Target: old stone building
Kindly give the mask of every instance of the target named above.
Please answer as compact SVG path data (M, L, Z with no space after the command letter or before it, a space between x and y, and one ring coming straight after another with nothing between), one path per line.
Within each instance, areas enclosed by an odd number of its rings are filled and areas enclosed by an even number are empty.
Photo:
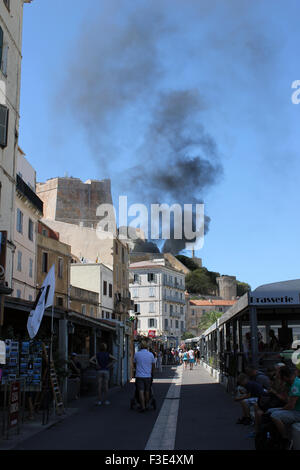
M230 307L236 303L236 300L227 300L208 298L207 299L191 300L188 295L187 298L186 321L186 331L193 334L196 337L201 334L201 330L199 327L199 323L202 316L207 313L215 311L222 314L226 312Z
M53 264L55 265L55 305L60 308L65 309L69 307L68 302L70 279L70 272L71 250L70 246L60 241L59 234L55 232L45 224L38 221L37 247L37 285L41 287L46 275Z
M58 177L47 180L45 183L37 183L37 193L44 203L44 218L92 228L96 228L101 218L96 215L97 209L100 204L112 204L111 187L111 183L109 179L100 181L96 180L89 180L84 183L78 178Z
M84 289L70 285L70 310L81 314L86 315L92 318L100 318L100 314L99 295L98 293L90 290Z

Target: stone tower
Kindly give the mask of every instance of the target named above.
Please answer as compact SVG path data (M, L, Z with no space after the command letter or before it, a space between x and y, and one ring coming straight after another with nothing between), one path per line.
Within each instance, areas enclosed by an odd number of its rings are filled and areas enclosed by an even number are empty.
M232 300L236 298L237 296L237 286L236 277L223 275L224 276L217 277L216 279L218 286L219 295L222 299L227 300Z
M100 218L95 214L99 205L104 203L108 204L112 204L111 183L109 179L101 180L89 180L84 183L78 178L67 177L61 178L60 177L47 180L45 183L37 183L36 193L44 203L44 218L48 219L91 228L96 228Z

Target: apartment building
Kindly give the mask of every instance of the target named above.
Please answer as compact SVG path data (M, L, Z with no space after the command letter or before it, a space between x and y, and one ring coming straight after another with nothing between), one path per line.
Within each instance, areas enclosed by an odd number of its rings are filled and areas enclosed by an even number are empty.
M96 318L110 320L118 320L114 310L113 283L113 273L110 268L100 263L88 264L87 263L77 264L72 263L70 267L71 281L72 288L78 288L91 291L96 294L98 306ZM81 313L85 314L87 313L85 304L82 302L82 309Z
M214 299L210 298L199 300L192 300L187 297L186 325L186 331L192 333L196 337L200 335L201 331L199 327L199 323L202 316L203 315L210 312L215 311L222 314L226 312L230 307L236 303L236 300L232 300Z
M32 0L0 0L0 216L1 238L1 279L11 288L12 284L13 264L13 257L16 248L14 242L15 218L16 168L18 149L19 117L20 101L20 79L21 75L22 43L23 4Z
M55 265L55 306L59 308L67 310L69 307L69 296L70 274L71 250L70 246L60 241L59 234L55 232L45 224L40 221L38 222L37 245L37 285L40 287L53 264Z
M43 217L43 203L38 197L35 192L36 172L27 160L23 151L19 147L18 152L16 182L15 207L15 215L14 242L16 247L14 259L13 280L13 296L19 298L31 301L35 299L36 291L36 268L37 246L37 227L38 221Z
M135 305L135 312L138 316L137 330L139 334L152 337L163 337L167 340L175 339L176 344L179 344L180 339L185 329L185 274L171 267L164 258L142 261L130 264L131 281L130 286L131 297Z

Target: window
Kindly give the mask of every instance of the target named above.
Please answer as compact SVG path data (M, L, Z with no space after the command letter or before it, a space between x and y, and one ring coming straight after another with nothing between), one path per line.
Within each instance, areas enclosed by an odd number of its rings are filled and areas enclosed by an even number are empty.
M42 271L43 273L47 273L48 271L48 254L47 252L43 252L42 255Z
M29 240L33 241L33 232L34 224L32 220L30 219L29 218L28 229L28 236Z
M29 277L32 278L33 276L33 260L31 259L29 259Z
M107 281L103 281L103 295L105 295L106 297L107 293Z
M17 298L21 298L21 291L19 288L17 291Z
M165 326L165 330L169 329L168 328L168 319L166 319L164 320Z
M63 298L61 297L57 297L56 302L58 307L63 307Z
M0 25L0 63L2 63L3 51L3 47L4 35L2 27Z
M176 329L180 328L179 327L179 322L180 321L176 320Z
M63 277L63 260L62 258L58 258L58 278L62 279Z
M105 313L102 309L102 317L104 320L105 316Z
M140 278L138 274L134 274L134 283L140 283Z
M112 288L112 284L109 284L109 297L112 298L113 293Z
M110 313L108 312L106 312L106 319L110 319Z
M185 312L183 312L183 307L180 307L180 311L181 315Z
M17 253L17 269L18 271L22 271L22 253L23 252L19 251Z
M91 306L90 309L90 316L92 316L93 318L94 314L94 307Z
M0 147L4 148L7 146L8 126L9 110L6 106L2 105L0 105ZM1 57L1 63L2 61L2 56L3 52L2 51L2 46L1 48L1 53L0 51Z
M155 282L155 274L153 273L148 273L148 282Z
M141 320L138 320L137 324L137 328L140 329L141 327Z
M195 314L195 310L193 308L192 313L193 317Z
M29 301L32 301L33 299L32 295L29 295Z
M184 323L185 322L181 321L181 331L184 331Z
M140 304L134 304L134 312L136 313L140 313Z
M3 47L2 58L1 69L5 77L6 75L7 77L7 72L8 58L8 54L9 48L8 44L4 44Z
M170 314L173 314L173 305L170 305Z
M132 294L133 298L137 298L138 296L138 289L133 288L135 289L132 290Z
M17 230L21 235L23 232L23 214L21 210L19 209L17 209Z
M81 307L81 313L85 315L86 313L86 306L84 303Z
M165 303L164 306L164 310L166 314L167 312L167 304Z
M155 307L154 303L150 303L149 306L149 313L154 313L155 311Z
M125 251L123 247L122 248L122 262L124 265L125 261Z
M156 327L156 319L155 319L152 318L148 319L148 327L151 328Z
M154 287L150 287L149 290L149 296L151 297L155 297L155 288Z
M219 312L222 312L223 310L223 308L221 307L219 307Z

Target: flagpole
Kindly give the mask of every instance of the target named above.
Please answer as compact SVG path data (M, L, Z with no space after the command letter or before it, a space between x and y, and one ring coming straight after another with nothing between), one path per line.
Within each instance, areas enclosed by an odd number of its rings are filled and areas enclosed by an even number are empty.
M53 334L54 326L53 328L54 318L54 307L52 303L52 307L51 324L51 334L50 351L50 359L52 362L53 358Z

